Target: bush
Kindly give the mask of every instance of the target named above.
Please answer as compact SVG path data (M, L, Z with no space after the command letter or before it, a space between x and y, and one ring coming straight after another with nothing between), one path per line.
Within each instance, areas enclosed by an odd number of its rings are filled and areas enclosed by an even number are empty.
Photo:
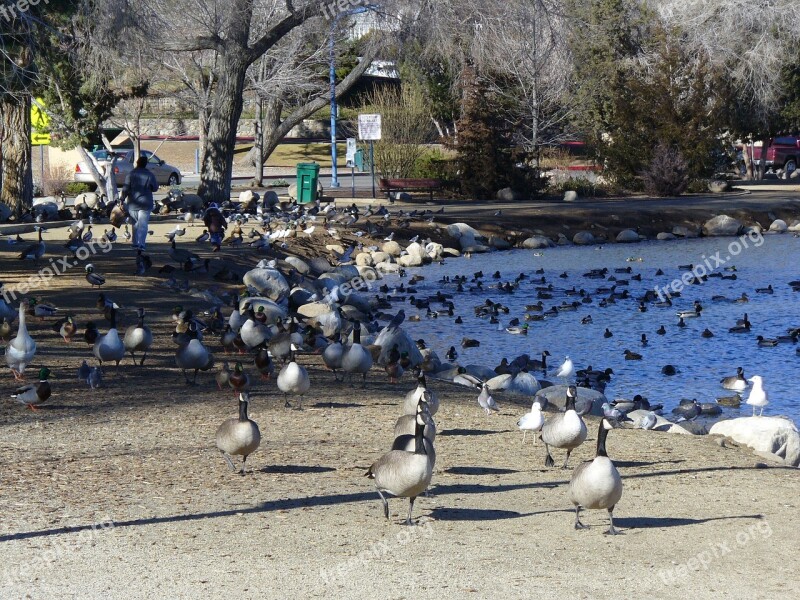
M606 196L610 191L612 187L607 184L602 182L598 182L596 176L592 175L588 177L572 177L569 172L561 171L554 171L551 181L547 189L548 193L554 195L562 195L567 191L575 191L580 197L587 197Z
M688 170L688 165L681 152L676 148L670 147L661 142L655 150L649 167L642 172L642 179L646 193L655 196L676 196L686 191L689 183Z
M72 196L77 196L78 194L85 193L91 191L91 186L89 184L78 182L69 182L64 185L64 191L65 195Z
M704 194L709 192L709 186L710 180L702 178L696 178L690 180L687 186L686 192L693 193Z
M455 159L449 157L439 149L434 148L427 151L415 161L411 176L415 178L428 178L439 179L445 181L452 180L457 178L457 164Z

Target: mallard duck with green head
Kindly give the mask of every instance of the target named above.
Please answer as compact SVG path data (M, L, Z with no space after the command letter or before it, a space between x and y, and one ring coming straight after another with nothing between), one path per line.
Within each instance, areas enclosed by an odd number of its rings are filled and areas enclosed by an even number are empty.
M39 382L22 386L16 389L15 393L11 395L12 399L21 404L25 404L32 410L36 410L35 406L45 402L51 397L51 387L48 378L51 372L48 368L44 367L39 370Z

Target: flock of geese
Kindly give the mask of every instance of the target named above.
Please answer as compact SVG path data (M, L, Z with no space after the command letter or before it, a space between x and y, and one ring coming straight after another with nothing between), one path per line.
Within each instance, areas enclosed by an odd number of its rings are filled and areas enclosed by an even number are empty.
M354 233L357 239L383 234L393 215L400 230L416 219L433 224L434 212L391 214L381 207L361 215L356 207L307 211L299 206L284 210L275 207L273 215L259 214L257 219L264 232L249 233L250 247L273 258L262 260L256 268L285 277L292 292L277 300L251 292L226 298L232 309L227 317L221 313L226 302L207 290L196 296L210 300L208 308L195 312L178 305L172 313L175 364L187 385L198 385L198 373L215 370L214 380L219 389L231 389L238 403L238 416L224 420L216 430L216 446L232 470L237 471L232 458L242 456L240 474L245 475L247 458L260 447L261 432L248 413L254 379L244 366L251 363L261 380L274 380L287 408L295 401L298 411L312 386L307 368L297 361L302 352L318 353L336 381L365 382L379 365L392 384L400 381L405 371L415 372L418 384L403 400L390 449L370 466L366 474L373 480L388 519L388 497L410 499L406 523L410 525L415 499L429 488L436 459L434 417L439 409L439 399L427 384L426 375L476 388L478 406L488 415L500 411L492 392L509 389L531 396L550 383L533 375L536 370L547 372L548 351L535 358L524 355L512 361L504 360L494 369L457 365L458 350L451 346L445 357L453 363L442 363L422 339L414 342L402 327L406 312L387 313L393 302L406 301L429 318L462 318L455 314L453 295L441 292L424 299L414 287L423 277L412 277L408 285L393 289L381 285L380 294L365 302L288 267L298 263L276 258L294 238L311 235L318 225L336 240L341 238L340 228L364 227ZM96 367L82 360L77 377L93 389L103 386L106 366L114 365L116 372L127 355L137 367L143 367L155 341L143 308L136 309L136 321L122 333L117 329L118 316L124 309L101 291L95 307L109 326L102 334L94 322L88 322L82 335L71 314L53 324L53 329L66 343L81 337L90 347ZM577 369L569 356L551 374L565 383L565 410L545 416L543 402L537 398L516 424L524 435L540 436L545 448L545 466L554 467L553 450L566 451L563 466L566 470L571 453L588 439L584 416L592 406L579 402L577 385L601 388L610 380L613 369ZM607 510L610 522L608 534L615 534L613 511L622 494L622 478L605 450L609 430L627 421L626 414L634 409L659 410L638 395L634 400L605 404L598 431L595 458L575 467L569 485L569 497L576 509L575 528L584 528L579 516L582 509ZM528 335L530 322L545 320L596 301L600 307L629 298L623 277L636 278L628 268L591 294L582 289L559 290L537 270L536 304L528 305L525 317L501 326L499 319L510 311L501 303L488 300L474 311L510 335ZM37 354L37 344L28 331L26 317L55 318L59 309L32 297L15 308L0 300L0 337L7 341L5 359L15 379L20 381ZM179 225L168 234L170 262L159 271L172 277L211 274L211 261L175 244L187 231ZM52 397L49 368L40 367L37 382L19 386L12 398L34 410ZM522 274L513 282L485 284L482 272L441 282L456 285L459 292L497 289L499 293L515 293L526 276ZM37 263L47 254L41 227L37 227L38 242L20 253L19 258ZM761 376L755 375L748 403L762 411L768 400ZM91 226L79 221L70 231L73 248L92 241ZM245 242L243 228L254 216L232 212L234 246ZM329 274L351 262L354 251L365 246L359 240L342 254L335 253ZM224 352L237 352L235 364L217 364L208 340L216 340ZM90 288L102 289L108 279L88 263L83 270ZM721 381L724 388L742 392L748 387L741 368L736 376ZM327 312L312 318L304 315L300 308L309 303L327 303ZM152 270L152 260L140 250L136 252L137 276ZM697 301L691 310L678 312L679 323L702 316L703 306ZM576 299L546 310L543 302L559 292ZM648 295L638 300L639 310L672 305ZM695 418L703 408L695 401L683 408L684 418ZM607 268L588 272L588 279L608 279ZM751 330L747 314L730 332ZM643 356L628 349L623 355L626 360L641 360ZM462 348L478 347L481 341L464 338ZM655 418L648 414L641 426L647 430ZM16 336L11 337L11 322L18 320ZM230 281L241 281L241 274L232 273ZM196 243L207 243L201 233ZM795 341L800 330L789 334ZM107 239L116 233L103 232Z

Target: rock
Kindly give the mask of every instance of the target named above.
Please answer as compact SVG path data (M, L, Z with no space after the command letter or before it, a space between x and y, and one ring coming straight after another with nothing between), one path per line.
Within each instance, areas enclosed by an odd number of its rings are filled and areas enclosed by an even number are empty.
M373 258L371 254L367 252L362 252L357 254L355 258L356 265L361 266L373 266L374 262Z
M419 257L421 259L427 256L425 249L422 245L416 242L413 242L406 247L406 252L410 255Z
M398 242L394 241L389 241L384 243L382 247L382 251L390 255L390 256L397 257L401 255L402 249Z
M637 409L626 414L633 421L634 427L640 427L640 422L650 411L641 409ZM656 431L668 431L674 424L660 415L656 415L656 426L651 430Z
M674 226L672 232L676 236L686 238L694 238L698 237L698 233L684 226Z
M339 244L329 244L325 246L327 251L335 253L338 257L343 255L345 250L343 246Z
M459 257L461 256L461 252L457 249L450 247L444 247L442 251L442 254L446 256L455 257Z
M508 389L511 384L513 377L509 374L500 374L502 375L497 375L487 380L486 383L490 391L504 390Z
M742 235L749 235L751 234L758 235L762 233L763 229L758 223L752 225L744 227L742 231Z
M297 183L293 183L288 186L288 188L287 193L290 199L296 201L297 199Z
M639 234L633 230L627 229L619 232L619 233L616 237L616 242L621 243L630 243L639 242L640 240Z
M309 272L310 268L308 264L300 258L293 256L286 256L285 261L302 274L306 274Z
M796 220L792 222L792 224L788 227L788 231L793 232L800 232L800 221Z
M466 235L476 239L484 237L479 232L467 224L465 223L454 223L447 226L447 230L450 236L456 239L460 239L462 236Z
M370 265L358 265L357 267L358 275L368 284L371 282L377 281L381 279L381 277L378 271Z
M423 361L423 357L416 345L416 344L402 327L390 329L385 326L379 333L374 342L374 344L381 347L380 356L376 362L381 365L385 365L392 348L396 343L400 353L407 353L412 366L420 365Z
M239 193L239 200L244 210L251 210L255 208L255 204L258 200L259 196L251 190L245 190Z
M711 180L708 184L708 190L713 193L721 193L729 191L730 187L729 182L722 180Z
M309 264L310 270L315 273L319 275L331 271L333 267L330 264L325 258L321 257L317 257L310 259Z
M770 224L769 229L770 232L784 233L788 230L788 226L786 222L780 219L776 219Z
M479 245L475 238L469 235L465 234L458 239L459 246L463 252L468 250L466 249Z
M596 242L594 235L590 232L586 231L579 231L574 235L572 240L574 244L579 245L590 245Z
M578 387L578 396L576 402L577 407L580 408L580 405L592 402L592 407L589 413L595 416L603 416L602 405L608 400L602 393L588 388ZM554 385L540 390L534 397L534 401L538 398L543 397L550 405L555 407L559 410L563 410L565 406L567 385Z
M718 215L708 220L703 226L703 232L708 236L733 236L738 235L743 226L741 222L727 215Z
M674 234L667 232L661 232L657 234L656 239L664 241L669 240L673 240L677 238Z
M297 309L298 314L308 318L316 318L323 314L331 311L331 307L327 304L322 302L311 302L313 303L308 303L301 306Z
M491 250L491 248L487 246L479 244L473 245L466 245L462 248L463 252L478 253L482 253L487 252Z
M743 417L727 420L719 421L712 426L710 431L711 435L722 435L728 437L757 451L770 453L784 460L786 464L796 467L800 465L800 435L796 426L791 420L780 417Z
M444 252L444 248L440 243L431 242L426 245L424 250L428 257L434 260L440 260L443 256Z
M677 424L673 424L667 431L668 433L679 434L689 435L693 435L693 432L689 431L688 429Z
M442 364L440 359L434 350L427 348L420 351L423 360L420 366L423 371L427 373L435 373L441 370Z
M383 262L393 262L392 256L387 253L379 251L371 252L371 256L374 264L377 264Z
M739 408L741 404L741 395L737 394L733 396L717 398L717 403L722 406L735 408Z
M401 268L399 264L392 262L385 261L376 264L375 268L382 272L387 273L394 273L399 272L400 268Z
M470 364L463 367L466 369L466 373L484 381L487 381L492 378L496 376L496 373L491 369L485 366L481 365L474 364Z
M422 257L415 255L408 254L401 256L397 259L397 263L401 266L406 267L417 267L422 266L423 262Z
M266 318L266 324L270 325L275 323L280 319L284 319L287 314L286 309L270 299L262 297L250 296L240 299L239 308L240 312L245 313L251 306L257 313L261 308Z
M522 200L523 198L522 194L516 191L511 189L510 187L506 187L497 191L496 195L496 199L500 201L507 202L514 202Z
M256 268L247 272L243 277L244 284L249 288L255 289L258 293L274 301L279 301L288 296L290 289L289 285L282 273L276 269L268 268Z
M697 421L682 421L675 424L667 431L670 433L676 433L696 435L705 435L709 433L704 423Z
M579 197L576 191L570 190L568 190L564 192L563 202L573 202L578 201Z
M184 193L181 199L184 209L199 211L203 209L204 205L204 201L200 196L196 194L192 194Z
M531 249L550 248L555 246L555 243L548 238L544 236L540 235L535 235L523 241L522 246L524 248Z
M512 247L511 243L501 237L497 236L490 236L488 243L488 245L496 249L501 250L507 250Z
M558 236L556 243L558 246L562 246L571 245L572 243L563 233L559 233Z

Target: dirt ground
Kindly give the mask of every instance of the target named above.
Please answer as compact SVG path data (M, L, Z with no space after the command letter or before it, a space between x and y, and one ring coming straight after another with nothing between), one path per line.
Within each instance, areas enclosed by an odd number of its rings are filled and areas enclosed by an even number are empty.
M377 492L364 474L370 464L388 450L403 396L415 384L410 376L391 386L382 370L374 368L364 389L333 381L317 356L300 356L313 381L302 411L286 408L274 382L257 380L251 357L240 357L255 380L250 414L262 431L261 447L248 461L251 474L233 475L213 444L217 425L237 412L232 390L217 390L212 372L199 374L199 387L187 386L174 363L171 311L176 304L202 311L204 301L162 286L169 275L156 272L167 259L162 233L174 224L158 224L149 250L156 266L147 277L133 278L133 253L125 243L90 257L98 272L108 276L103 291L124 307L120 330L133 323L136 306L145 306L157 343L142 368L125 359L118 372L108 367L103 387L93 392L75 376L82 358L96 364L81 337L66 345L51 328L54 318L28 322L40 351L26 373L30 382L41 365L52 369L53 398L36 412L9 401L0 403L0 440L2 529L0 533L0 598L417 598L793 598L800 592L797 527L799 482L797 470L767 466L747 449L721 445L713 438L630 430L611 431L607 448L623 476L624 492L614 516L623 536L604 536L608 521L604 512L583 513L590 530L576 532L566 490L572 466L593 456L598 421L589 420L590 438L573 454L568 471L543 467L543 445L523 444L514 422L530 407L525 400L497 395L501 413L487 418L471 390L439 382L430 383L443 402L438 415L437 460L429 497L418 498L414 510L417 527L402 526L408 501L390 500L390 521L384 520ZM92 318L104 333L108 325L95 307L96 296L77 265L34 295L75 316L82 328ZM19 247L0 241L0 259L6 288L27 276L34 267L13 258ZM257 258L246 248L225 251L220 260L254 265ZM235 289L202 274L191 278L198 288ZM206 339L219 363L226 359L216 339ZM7 371L1 383L7 397L16 387ZM47 257L62 254L53 241Z

